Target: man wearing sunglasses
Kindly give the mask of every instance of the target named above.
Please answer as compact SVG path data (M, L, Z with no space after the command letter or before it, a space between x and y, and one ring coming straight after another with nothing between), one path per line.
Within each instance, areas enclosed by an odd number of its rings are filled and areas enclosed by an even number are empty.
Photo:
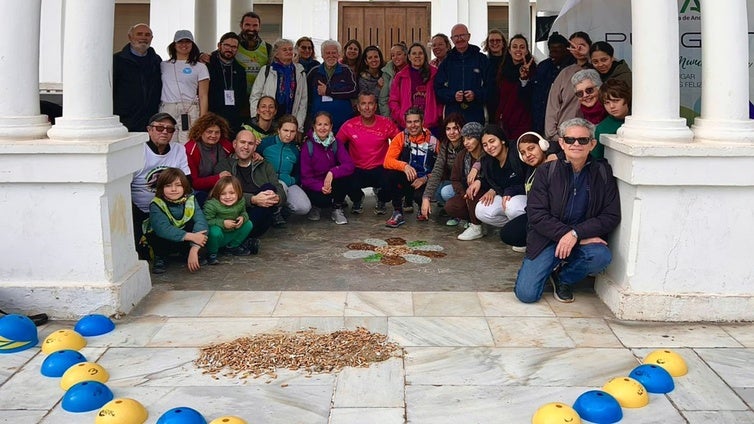
M523 302L530 303L540 300L548 280L553 287L555 300L566 303L573 302L572 287L587 276L601 272L610 264L612 256L607 244L607 235L618 226L621 216L617 184L609 164L603 159L592 159L590 152L596 145L593 125L581 117L563 122L559 127L559 143L562 150L555 161L547 162L539 167L527 200L527 212L529 220L529 228L527 234L527 253L517 277L514 290L516 297Z
M150 139L144 144L144 163L140 170L134 174L131 184L132 210L135 241L141 259L147 259L138 248L142 233L142 222L149 217L149 205L155 194L155 185L160 173L167 168L179 168L190 178L190 170L188 166L186 151L183 146L178 143L170 141L176 129L177 122L169 113L157 113L150 118L146 129Z

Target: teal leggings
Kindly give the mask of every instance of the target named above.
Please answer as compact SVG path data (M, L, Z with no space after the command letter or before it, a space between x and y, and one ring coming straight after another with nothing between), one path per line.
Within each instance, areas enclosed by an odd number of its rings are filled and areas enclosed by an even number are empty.
M249 220L246 220L240 228L229 232L224 232L221 227L213 225L209 226L207 246L208 253L216 255L221 247L226 247L233 248L239 246L247 238L251 231L253 226Z

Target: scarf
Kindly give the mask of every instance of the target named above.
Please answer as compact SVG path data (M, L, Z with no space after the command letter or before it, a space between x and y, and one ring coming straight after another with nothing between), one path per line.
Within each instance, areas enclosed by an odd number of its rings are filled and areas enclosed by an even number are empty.
M272 63L272 68L278 73L278 86L276 92L276 100L281 107L278 115L282 116L282 114L292 114L293 101L296 89L296 82L294 77L295 67L293 63L285 65L277 61Z
M326 149L327 148L334 142L335 142L335 138L332 132L332 130L326 137L325 139L320 139L316 133L311 134L314 141L315 142L321 145Z
M607 115L607 113L602 103L598 100L593 106L588 108L581 104L580 103L580 108L585 119L591 123L595 125L599 124Z

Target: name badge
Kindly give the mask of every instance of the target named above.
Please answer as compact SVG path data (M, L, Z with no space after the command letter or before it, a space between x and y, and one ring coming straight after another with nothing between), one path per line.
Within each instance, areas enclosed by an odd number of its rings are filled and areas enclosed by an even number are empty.
M224 95L225 105L228 106L234 106L235 104L235 100L234 91L232 90L224 90Z
M329 96L325 95L323 95L322 98L322 102L332 102L333 100L333 98Z

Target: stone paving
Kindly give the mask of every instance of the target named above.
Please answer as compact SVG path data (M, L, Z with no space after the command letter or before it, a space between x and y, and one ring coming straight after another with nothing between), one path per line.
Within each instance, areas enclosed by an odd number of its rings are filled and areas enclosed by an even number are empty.
M88 346L80 352L110 372L109 386L117 397L131 397L143 403L149 411L148 423L154 423L166 410L184 405L200 411L209 421L224 415L238 415L250 423L348 424L353 423L529 423L535 410L545 403L559 401L570 404L584 391L601 388L610 378L627 375L652 350L669 347L684 356L690 373L675 379L676 389L667 395L651 395L648 407L624 410L623 423L754 423L754 324L738 324L626 322L616 319L594 294L587 281L576 293L576 302L562 305L548 293L538 304L526 305L518 302L510 291L521 256L502 245L493 233L479 241L459 242L453 236L460 231L437 222L417 223L414 218L397 230L383 228L384 217L375 217L368 208L363 216L348 215L351 223L339 227L327 219L312 224L294 216L287 227L264 236L261 255L243 258L222 257L223 264L191 274L175 263L165 275L153 278L154 290L131 314L116 321L116 329L107 335L87 338ZM360 326L385 335L405 348L405 355L364 368L347 369L335 374L312 374L280 370L277 378L239 379L207 376L193 365L201 346L252 334L313 328L323 332ZM60 381L39 374L45 355L36 348L0 357L0 423L92 423L97 412L74 414L62 410ZM345 257L348 243L395 237L442 246L448 255L425 264L386 265ZM71 328L74 323L56 321L40 327L40 340L59 328Z

